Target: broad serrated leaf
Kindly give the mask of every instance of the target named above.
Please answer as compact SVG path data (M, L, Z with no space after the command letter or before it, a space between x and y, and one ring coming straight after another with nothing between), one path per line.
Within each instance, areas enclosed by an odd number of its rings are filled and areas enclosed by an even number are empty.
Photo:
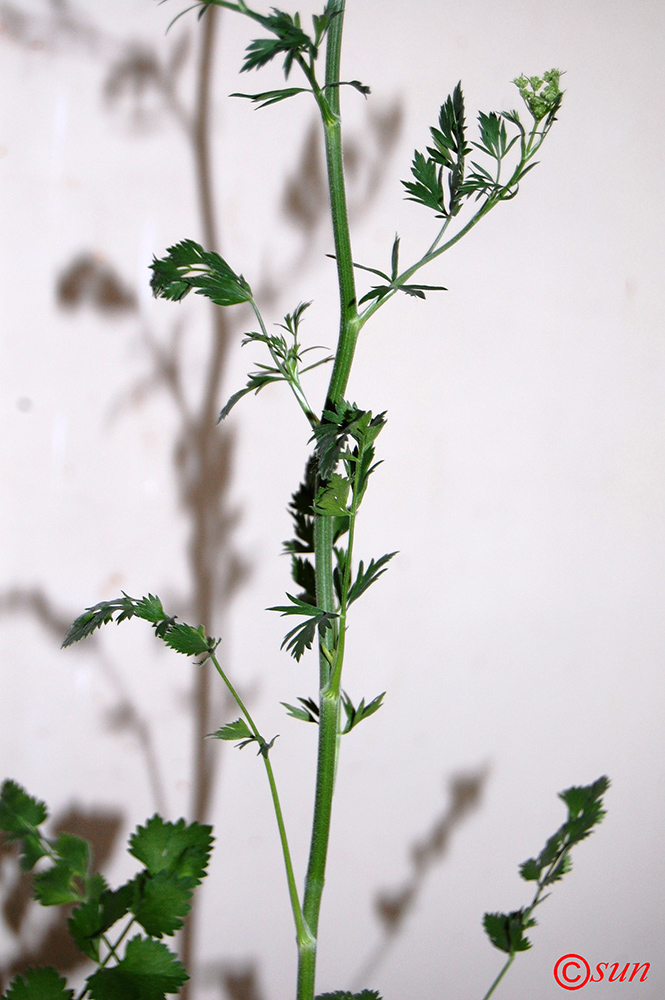
M367 450L385 424L385 413L373 417L371 411L361 410L357 405L344 401L337 403L334 411L324 410L321 421L314 430L312 439L316 440L319 465L319 473L322 480L326 481L330 479L339 461L350 435L356 442L360 452Z
M203 625L196 629L184 623L176 622L168 629L163 637L166 644L176 651L188 656L201 655L210 652L215 641L206 637Z
M524 911L520 910L508 914L498 913L485 913L483 920L483 926L492 944L500 950L508 954L528 950L531 946L530 942L524 935L524 929L535 925L535 921L531 918L525 918Z
M4 831L10 841L20 839L24 839L23 850L24 854L22 866L25 870L30 870L38 860L46 854L46 850L42 846L38 828L48 817L48 811L45 803L29 795L22 787L12 780L4 780L0 794L0 829Z
M82 902L82 893L74 878L74 874L69 864L64 860L58 862L46 871L38 873L34 878L34 896L43 906L64 905Z
M68 833L61 833L53 846L55 853L69 865L72 875L82 878L87 877L90 860L90 845L84 839Z
M65 980L52 966L34 969L30 969L23 975L16 976L10 985L3 1000L71 1000L74 996L74 991L68 988Z
M150 874L155 875L161 872L169 872L184 878L193 878L198 884L205 875L213 840L211 826L194 823L187 826L183 818L174 823L165 822L160 816L156 815L146 822L145 827L139 827L130 839L129 853L143 863Z
M531 858L520 865L519 872L522 878L527 881L539 881L542 869L542 868L536 859Z
M151 937L160 938L164 935L171 936L183 926L184 920L190 909L190 902L195 881L190 878L182 878L168 871L162 871L155 875L140 875L134 881L134 896L131 909L138 922Z
M216 639L206 636L203 626L194 627L182 622L177 622L175 616L167 616L158 597L150 594L137 600L124 593L122 597L114 600L101 602L89 609L75 620L64 639L62 646L66 647L91 634L95 629L115 620L116 624L137 617L147 621L153 626L156 636L176 651L188 656L209 654L215 648Z
M185 240L167 249L167 257L160 259L154 258L151 267L152 272L151 285L154 295L178 302L192 290L207 297L220 306L229 306L251 301L252 295L250 286L241 275L237 275L220 255L211 251L206 251L194 240Z
M135 936L128 944L123 959L114 967L100 969L86 979L92 1000L164 1000L167 995L176 994L188 977L182 965L163 943Z
M606 776L602 776L589 786L574 786L559 793L559 797L563 800L568 808L570 818L574 819L583 811L602 809L601 797L609 789L610 782Z

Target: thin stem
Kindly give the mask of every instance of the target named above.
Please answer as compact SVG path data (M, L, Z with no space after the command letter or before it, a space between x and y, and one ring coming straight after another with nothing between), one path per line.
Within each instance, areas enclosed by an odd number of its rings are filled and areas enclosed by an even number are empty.
M509 957L491 986L483 998L483 1000L488 1000L513 962L515 957L515 953L512 953Z
M286 872L288 887L296 930L299 949L310 947L313 942L312 934L305 922L299 899L284 820L272 766L268 756L269 748L259 731L250 713L222 668L215 654L211 652L210 659L244 716L259 746L259 751L264 760L280 837Z

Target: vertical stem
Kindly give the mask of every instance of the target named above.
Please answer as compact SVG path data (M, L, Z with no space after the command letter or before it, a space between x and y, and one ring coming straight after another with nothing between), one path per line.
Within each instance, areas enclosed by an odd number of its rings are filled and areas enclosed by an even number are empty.
M325 407L333 407L344 398L359 328L344 179L339 96L339 73L345 0L336 0L336 10L328 34L327 43L325 99L320 102L324 131L326 158L340 297L340 319L338 344ZM330 687L330 665L327 655L320 651L319 733L316 787L311 844L304 894L303 915L314 940L308 947L299 949L297 1000L313 1000L315 987L316 939L325 875L335 777L340 708L339 686ZM326 611L335 611L332 565L333 533L332 518L316 516L315 521L315 561L317 606ZM320 639L321 650L330 650L339 640L334 631L328 628Z

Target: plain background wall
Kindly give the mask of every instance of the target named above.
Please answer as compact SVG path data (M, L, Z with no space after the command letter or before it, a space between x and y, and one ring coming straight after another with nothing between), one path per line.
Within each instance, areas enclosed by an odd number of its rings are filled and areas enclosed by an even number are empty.
M390 1000L481 997L502 963L480 928L483 911L515 909L531 898L516 871L565 817L556 792L609 774L606 822L573 856L575 869L541 908L532 951L518 957L497 998L558 997L552 966L567 951L597 962L652 962L647 983L589 985L594 994L655 1000L665 989L663 962L663 596L664 180L665 8L655 0L392 2L349 1L342 73L370 84L377 107L399 97L405 121L379 194L354 231L354 259L385 269L396 230L407 262L433 238L435 222L424 208L401 200L414 147L425 148L441 102L461 77L471 126L478 111L518 106L512 77L559 66L566 94L559 120L517 199L498 209L423 278L450 291L389 304L363 332L348 395L364 407L389 412L377 470L359 523L358 552L366 558L399 548L391 569L358 606L349 635L348 689L357 699L387 691L385 708L345 740L341 758L328 881L320 933L320 990L345 988L380 934L371 906L376 889L398 887L410 873L409 849L444 809L450 776L487 766L489 775L481 807L459 828L373 983ZM56 4L14 0L39 28L36 48L0 33L0 102L1 586L39 587L72 613L119 592L174 594L185 573L186 527L175 498L171 450L174 417L163 395L110 421L114 401L147 370L139 326L165 331L179 318L189 326L192 373L205 363L206 307L152 302L147 285L150 257L182 237L200 238L188 153L165 122L140 135L102 101L107 52L47 31ZM188 664L158 648L146 628L108 629L102 640L106 667L87 649L67 651L23 614L0 618L1 770L58 809L67 803L123 809L127 833L155 809L137 743L102 724L120 688L149 714L171 819L188 809ZM234 602L224 643L234 677L250 692L264 732L281 734L272 753L302 879L312 795L314 730L287 719L279 703L315 692L313 659L297 664L278 650L284 623L262 609L282 601L289 566L277 556L290 528L285 509L307 457L307 429L287 392L278 386L242 401L232 417L238 438L233 494L241 513L235 543L251 562L251 578ZM293 994L294 948L281 862L262 769L249 751L225 753L213 819L218 844L204 894L201 960L257 958L267 999ZM296 235L274 207L313 113L305 97L259 112L226 94L279 86L278 68L237 80L251 26L225 12L215 85L215 162L223 253L251 282L290 255ZM84 247L109 260L139 296L140 314L112 324L85 310L69 315L55 308L53 283L65 264ZM175 36L163 34L178 5L136 0L82 0L73 10L102 33L167 49ZM314 299L303 331L311 343L335 343L335 286L326 239L267 318L278 321L301 300ZM367 107L351 89L343 95L349 134L362 135ZM257 353L236 349L228 376L228 394L241 386ZM132 866L118 855L108 875L118 878ZM310 392L318 407L325 378L315 375ZM193 13L172 30L197 32Z

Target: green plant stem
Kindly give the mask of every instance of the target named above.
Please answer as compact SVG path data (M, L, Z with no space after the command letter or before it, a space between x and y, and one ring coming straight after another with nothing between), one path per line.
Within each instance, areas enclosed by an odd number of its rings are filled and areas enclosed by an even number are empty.
M345 0L336 0L335 11L327 36L325 95L315 93L322 115L331 210L339 288L340 316L338 343L326 401L326 408L332 408L344 398L360 326L358 317L344 178L339 90L341 48ZM336 648L335 673L340 673L339 644L343 644L342 635L327 629L320 640L320 679L318 751L315 798L311 841L303 904L305 920L313 935L317 935L321 901L324 885L336 767L340 712L340 684L332 684L329 658L331 641ZM326 611L335 611L332 561L333 539L333 518L315 515L315 565L317 606ZM313 1000L315 987L316 944L299 954L297 1000Z
M223 670L216 656L211 652L210 658L223 681L245 717L250 728L259 745L259 751L264 761L269 784L281 842L289 892L295 925L299 951L312 947L313 938L305 921L299 899L284 820L272 766L268 755L269 749L255 724L251 715Z
M511 953L509 957L496 978L483 998L483 1000L488 1000L499 984L501 980L510 967L515 957L515 953Z

